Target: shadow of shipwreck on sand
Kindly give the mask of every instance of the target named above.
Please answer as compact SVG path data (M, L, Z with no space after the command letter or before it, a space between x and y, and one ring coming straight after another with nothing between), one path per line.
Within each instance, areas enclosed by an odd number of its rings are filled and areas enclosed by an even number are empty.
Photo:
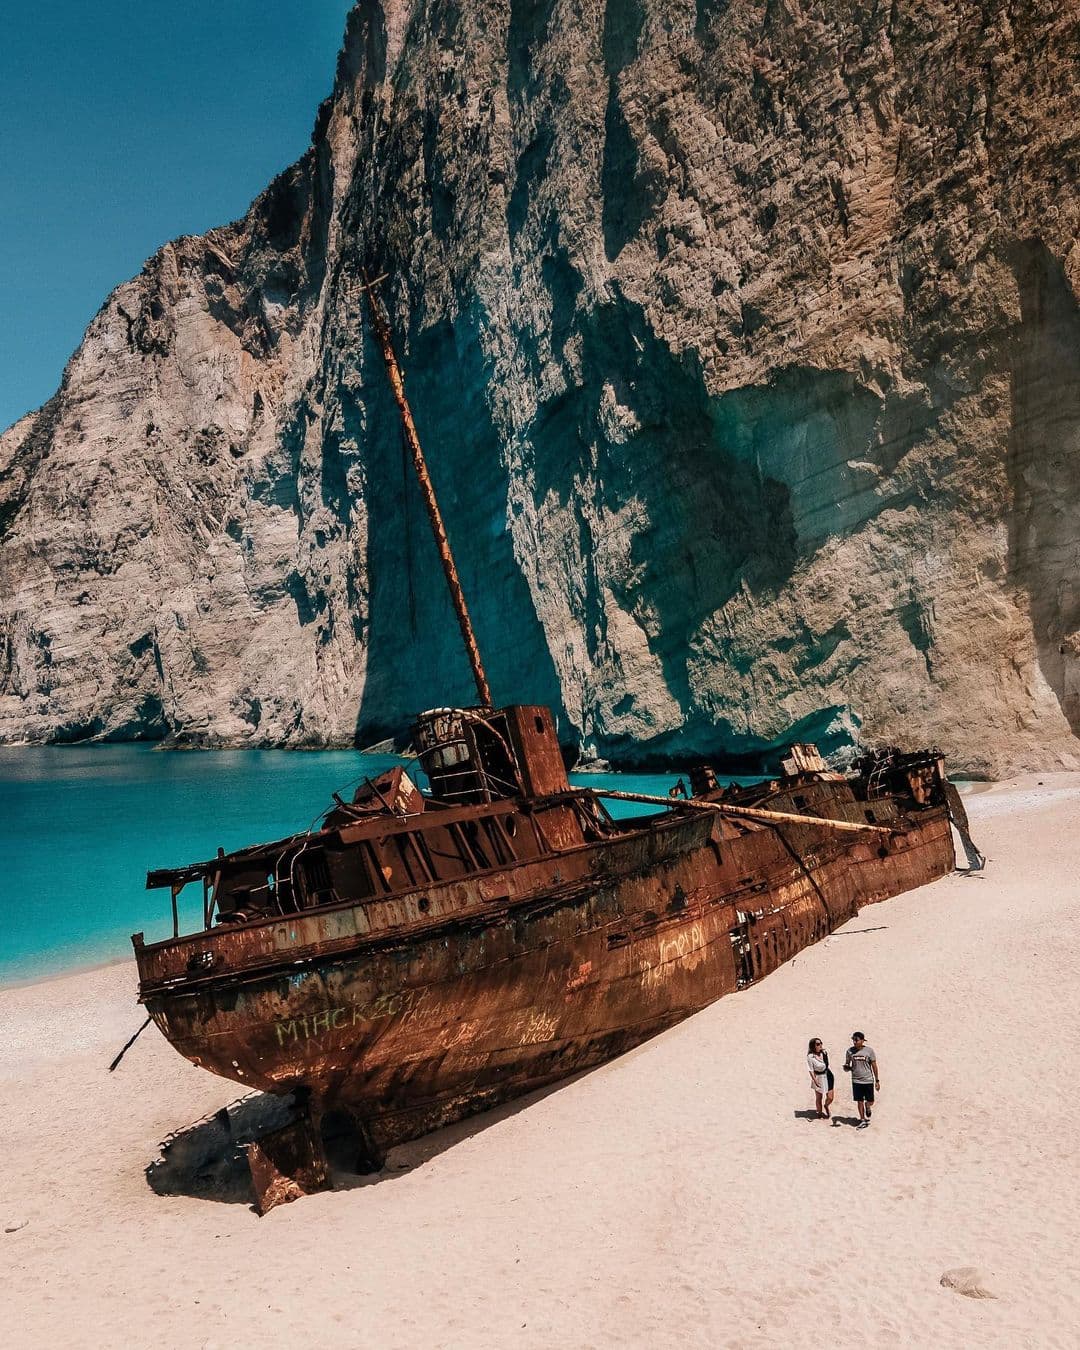
M291 1098L253 1093L171 1134L160 1144L160 1155L145 1167L147 1183L159 1195L182 1195L228 1203L253 1203L253 1190L244 1145L263 1133L284 1126L291 1117Z
M222 1203L254 1205L252 1181L244 1145L263 1134L286 1124L291 1118L292 1098L254 1092L168 1136L160 1145L160 1154L144 1168L148 1185L159 1196L184 1196ZM382 1170L361 1176L354 1168L355 1140L331 1128L324 1131L324 1144L334 1191L349 1191L388 1182L422 1166L455 1145L520 1112L554 1092L586 1076L585 1071L391 1149Z

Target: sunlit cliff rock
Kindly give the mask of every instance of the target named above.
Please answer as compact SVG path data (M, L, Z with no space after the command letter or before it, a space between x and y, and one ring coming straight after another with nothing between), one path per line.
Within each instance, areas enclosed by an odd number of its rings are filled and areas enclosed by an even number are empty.
M422 707L472 698L469 676L365 310L362 271L378 275L497 699L553 702L565 741L611 759L755 754L786 738L941 745L955 766L979 773L1080 761L1080 109L1076 13L1049 0L801 3L797 0L364 1L352 13L331 99L320 110L309 153L263 192L241 222L169 244L104 303L51 401L0 439L0 740L165 737L181 743L308 745L373 741Z

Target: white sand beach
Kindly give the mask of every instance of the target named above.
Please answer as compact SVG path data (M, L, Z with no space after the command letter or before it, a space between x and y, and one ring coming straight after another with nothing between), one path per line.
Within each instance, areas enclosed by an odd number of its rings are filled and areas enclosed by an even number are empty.
M751 990L728 998L623 1058L544 1095L393 1151L386 1172L257 1217L247 1203L154 1194L143 1176L163 1137L236 1098L231 1085L187 1064L149 1027L113 1075L105 1067L141 1020L131 963L1 992L2 1076L0 1231L4 1344L20 1347L441 1347L1076 1346L1080 1321L1080 1159L1073 1084L1080 1005L1080 775L1050 774L993 786L967 798L975 837L991 860L982 877L956 876L872 908ZM804 1060L808 1037L820 1034L838 1068L853 1028L864 1029L880 1060L882 1090L870 1129L856 1131L846 1076L837 1073L836 1125L804 1117L812 1101ZM967 1298L939 1283L947 1270L976 1266L993 1298Z

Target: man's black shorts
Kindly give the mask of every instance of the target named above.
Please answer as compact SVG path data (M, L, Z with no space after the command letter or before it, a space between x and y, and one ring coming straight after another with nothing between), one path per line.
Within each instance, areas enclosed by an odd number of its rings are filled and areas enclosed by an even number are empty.
M875 1098L874 1091L874 1085L871 1083L852 1082L853 1098L854 1101L874 1102Z

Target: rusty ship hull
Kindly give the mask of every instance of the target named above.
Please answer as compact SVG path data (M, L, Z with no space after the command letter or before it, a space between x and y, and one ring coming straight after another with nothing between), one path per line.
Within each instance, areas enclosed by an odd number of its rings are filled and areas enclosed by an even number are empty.
M890 836L825 834L813 824L773 826L680 807L592 842L578 843L440 885L138 947L142 999L161 1032L191 1061L248 1087L278 1093L301 1090L313 1118L344 1109L371 1153L607 1060L739 988L752 984L856 914L862 906L934 880L955 864L948 810L885 798L875 801L873 815L891 829ZM865 807L844 784L824 782L800 789L801 809L840 819L865 820ZM574 795L547 800L547 841L558 816L574 817ZM514 818L516 804L500 803L480 814ZM774 793L770 807L792 804Z

